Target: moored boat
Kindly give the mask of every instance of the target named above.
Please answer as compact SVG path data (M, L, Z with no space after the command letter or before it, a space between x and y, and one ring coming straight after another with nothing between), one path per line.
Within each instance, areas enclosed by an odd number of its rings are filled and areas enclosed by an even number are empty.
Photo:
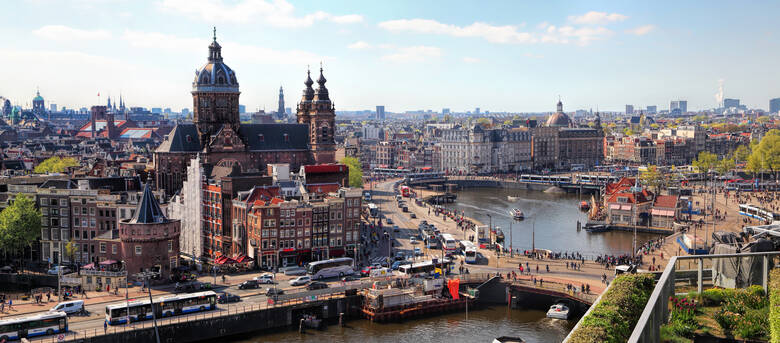
M520 198L521 197L511 196L507 196L507 199L510 201L518 201Z
M493 340L493 343L524 343L526 342L522 339L518 337L504 336L500 336L502 337L498 337Z
M524 219L524 214L520 209L516 208L515 208L511 210L510 209L510 214L513 218L517 220Z
M567 320L569 315L569 311L568 307L561 303L557 303L559 304L552 305L548 311L547 312L547 316L548 318L559 319Z
M586 201L581 201L579 205L580 210L585 211L587 211L590 207L589 203Z

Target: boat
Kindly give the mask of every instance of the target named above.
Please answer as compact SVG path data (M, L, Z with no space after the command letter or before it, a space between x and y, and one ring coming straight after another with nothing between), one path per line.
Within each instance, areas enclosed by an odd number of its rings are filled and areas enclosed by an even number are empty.
M505 241L505 237L503 232L500 228L496 227L495 231L496 239L496 243L502 243Z
M547 312L547 316L548 318L559 319L567 320L569 316L569 311L568 307L561 303L557 303L559 304L552 305L548 311Z
M520 198L521 197L511 196L507 196L507 199L510 201L518 201Z
M594 233L601 232L605 232L609 231L609 227L606 225L598 224L600 225L594 225L586 226L585 228L586 232Z
M589 203L586 201L581 201L579 205L580 210L585 211L587 211L590 207Z
M511 210L510 209L510 214L513 218L517 220L524 219L524 214L520 209L516 208L515 208Z
M303 317L304 325L309 328L318 329L318 330L322 328L322 320L317 318L316 316L310 315L304 315Z
M522 339L518 337L505 336L501 336L494 339L492 343L524 343L526 342Z

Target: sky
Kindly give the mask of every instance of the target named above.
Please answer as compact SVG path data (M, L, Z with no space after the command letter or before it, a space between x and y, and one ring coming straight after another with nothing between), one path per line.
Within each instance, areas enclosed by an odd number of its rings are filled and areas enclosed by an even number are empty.
M315 77L322 62L329 92L337 110L371 109L385 104L387 111L434 110L473 111L475 107L495 112L552 112L560 96L566 111L585 109L623 111L627 103L639 108L656 104L659 110L668 109L670 100L687 99L689 110L716 108L720 84L725 98L740 98L748 107L768 109L769 98L780 97L780 21L776 20L780 1L727 2L723 1L355 1L213 0L20 0L0 2L0 64L5 67L0 78L0 94L18 105L29 106L37 87L47 102L74 108L106 103L106 96L117 98L121 92L129 106L192 108L191 85L195 70L205 64L214 26L226 64L236 72L247 111L276 109L279 86L285 87L287 107L294 107L301 95L308 66Z

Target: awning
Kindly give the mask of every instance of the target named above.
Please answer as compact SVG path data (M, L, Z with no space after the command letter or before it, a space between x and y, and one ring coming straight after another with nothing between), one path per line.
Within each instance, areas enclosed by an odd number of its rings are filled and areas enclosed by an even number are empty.
M616 210L620 210L620 205L618 204L610 204L610 209Z
M115 264L118 262L115 260L107 260L99 262L100 265L108 265Z
M632 206L630 205L621 205L621 210L623 210L630 211L632 208Z
M659 216L673 217L675 215L675 211L673 210L672 210L652 209L651 212L652 215Z
M83 269L94 269L95 267L94 263L90 263L81 267Z

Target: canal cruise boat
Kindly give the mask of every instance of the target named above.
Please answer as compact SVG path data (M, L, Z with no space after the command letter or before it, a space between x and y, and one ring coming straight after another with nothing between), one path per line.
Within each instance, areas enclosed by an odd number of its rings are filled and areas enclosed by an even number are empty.
M524 214L520 209L516 208L515 208L511 210L510 209L510 214L515 220L519 220L524 219Z

